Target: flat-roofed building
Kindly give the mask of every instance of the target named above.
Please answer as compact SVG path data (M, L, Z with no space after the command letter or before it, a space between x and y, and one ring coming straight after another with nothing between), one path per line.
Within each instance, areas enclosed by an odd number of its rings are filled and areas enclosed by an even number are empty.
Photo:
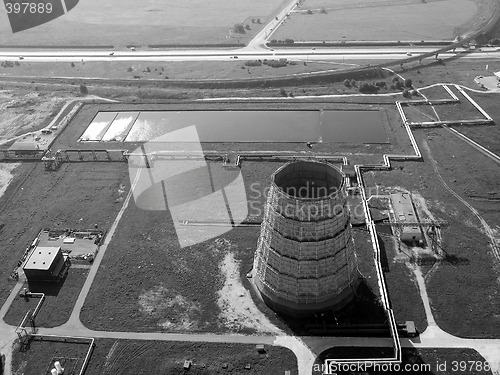
M395 194L391 194L391 200L394 211L395 219L396 223L400 225L400 240L407 242L419 242L424 240L424 239L416 214L412 201L410 193L397 193Z
M52 281L56 282L61 280L67 274L70 264L65 254L64 256L60 247L36 247L28 256L23 266L23 270L29 282L38 281Z

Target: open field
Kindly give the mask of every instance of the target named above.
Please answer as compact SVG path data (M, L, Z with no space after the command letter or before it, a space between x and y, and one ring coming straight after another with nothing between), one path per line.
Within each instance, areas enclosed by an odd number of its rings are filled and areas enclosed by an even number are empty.
M30 343L29 350L22 352L19 349L19 342L14 343L13 352L12 373L16 375L26 375L30 374L34 375L42 373L45 374L50 374L50 370L54 367L53 363L58 360L65 369L65 373L72 374L77 374L80 370L89 347L89 344L81 343L68 343L49 341L41 341L35 340Z
M39 129L49 124L63 106L63 99L57 96L49 93L45 93L21 90L15 93L11 91L3 91L0 87L0 142L11 138L15 136Z
M27 283L23 286L31 292L41 293L45 293L45 299L41 309L36 318L36 325L39 327L55 327L63 324L68 320L74 305L88 274L88 270L84 269L70 269L68 274L62 283L39 283L30 287ZM39 298L30 298L27 300L17 295L11 306L4 318L5 322L11 325L17 325L21 320L29 309L34 309L39 302Z
M82 1L71 11L55 20L32 29L13 34L4 11L0 15L0 45L17 46L27 45L39 47L44 46L89 46L112 45L123 48L128 45L146 46L156 44L210 44L245 43L273 16L284 0L258 0L250 3L219 0L208 3L198 0L187 3L173 0L165 1L157 1L151 0L145 3L138 3L133 0L102 2L95 0L90 1ZM250 24L251 30L245 34L231 34L230 31L236 23ZM261 25L251 22L251 18L261 18Z
M0 76L5 77L23 76L36 78L37 77L74 77L76 82L78 78L136 79L137 81L151 79L230 79L284 76L286 75L344 69L360 66L356 63L363 65L363 61L346 63L338 62L304 62L308 58L304 56L304 61L294 62L284 67L276 68L265 65L251 67L245 65L245 61L171 62L74 62L74 67L68 62L53 62L49 63L37 62L23 62L11 68L0 68Z
M401 259L401 255L395 247L395 242L393 238L383 235L378 237L382 255L382 264L383 268L392 308L397 322L402 323L409 321L414 321L416 327L419 332L423 332L427 327L427 321L422 301L416 281L407 259Z
M116 374L128 375L149 373L173 375L186 373L198 375L206 375L243 373L252 375L273 374L281 374L290 369L292 375L297 375L297 359L291 351L286 348L266 346L264 354L259 354L254 345L234 344L222 344L156 341L145 341L98 339L87 368L84 374L91 375ZM33 341L29 350L23 353L16 350L14 354L13 366L14 374L34 375L40 373L40 369L44 369L51 364L51 358L56 356L78 358L78 364L82 363L89 345L83 344L37 341ZM187 372L183 368L184 360L192 361L191 368ZM245 368L246 364L250 364L250 369Z
M401 371L376 371L369 369L365 372L350 372L336 371L340 375L381 375L385 374L394 375L403 373L407 374L424 375L453 375L459 372L459 367L452 367L453 361L459 362L462 361L473 363L478 363L478 368L467 368L467 374L474 375L481 375L492 374L491 370L486 371L483 369L486 361L476 350L463 348L457 349L443 349L425 348L421 349L411 348L402 348L402 358ZM388 348L363 348L337 347L326 351L317 359L316 364L321 365L323 358L358 358L360 349L367 353L372 353L376 355L387 356L391 355L392 350ZM320 375L321 371L313 371L313 375ZM412 365L416 366L412 372ZM410 366L407 370L404 366ZM446 366L442 367L445 362Z
M287 37L297 41L387 41L453 40L457 35L463 35L475 22L476 18L481 22L492 15L484 11L484 7L494 8L494 2L490 2L486 5L469 0L410 1L372 1L366 0L358 1L354 4L350 1L344 1L332 3L324 0L306 0L300 8L296 9L279 29L270 38L284 41Z
M375 173L375 184L383 186L399 186L422 195L435 218L447 220L450 226L443 229L443 249L447 255L426 277L426 284L435 319L442 329L452 334L462 337L495 337L500 325L500 318L497 314L500 304L500 296L498 292L498 261L494 259L488 244L488 240L477 218L461 203L445 189L435 172L429 155L436 159L439 170L447 184L479 211L486 221L494 228L499 224L498 201L470 199L470 195L484 195L498 190L497 165L447 132L443 129L417 130L415 133L424 157L424 163L393 163L394 170Z
M58 172L46 172L42 163L23 163L14 172L14 178L4 194L0 199L0 222L6 226L0 231L0 241L3 245L2 261L0 267L0 279L7 281L0 284L0 301L4 301L14 284L8 277L20 259L26 248L33 240L42 228L72 228L81 229L90 228L97 224L100 229L108 229L120 208L124 193L129 185L126 165L109 163L64 164Z
M120 222L82 310L81 318L85 325L94 329L129 331L253 332L272 333L278 332L254 306L249 291L243 288L241 280L251 267L259 233L259 227L236 228L216 238L185 248L180 247L170 213L166 211L149 211L140 209L132 200ZM252 194L257 211L251 211L256 217L263 213L258 208L264 200L263 195L255 193L270 184L266 179L280 164L245 163L242 171L243 177L252 176L248 181L258 184L252 191L247 184L248 195ZM103 304L103 299L113 302ZM197 227L185 229L197 231Z

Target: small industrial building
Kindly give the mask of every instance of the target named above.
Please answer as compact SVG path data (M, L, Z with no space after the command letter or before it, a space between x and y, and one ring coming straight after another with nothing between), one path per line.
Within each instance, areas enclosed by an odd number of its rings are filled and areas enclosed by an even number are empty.
M29 282L49 281L53 282L57 282L64 278L68 271L70 264L68 256L63 254L61 247L35 247L28 256L23 266L23 270Z
M398 193L390 195L396 223L400 228L400 238L402 241L411 243L423 241L424 239L413 204L410 193Z
M43 150L40 150L40 147L38 143L32 142L24 142L16 141L8 150L8 151L18 157L35 157L39 155Z

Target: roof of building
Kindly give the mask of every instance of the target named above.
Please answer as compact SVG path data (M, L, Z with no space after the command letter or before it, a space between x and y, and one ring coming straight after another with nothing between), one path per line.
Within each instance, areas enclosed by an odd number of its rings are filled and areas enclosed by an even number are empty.
M34 142L16 142L10 146L9 151L39 151L40 149L39 144Z
M411 197L410 193L398 193L394 194L391 194L391 199L394 210L396 221L404 223L405 222L417 222L418 220L416 216ZM420 232L418 225L413 226L407 226L403 227L403 232L407 233L410 232Z
M61 251L61 247L36 247L31 254L24 265L23 269L36 270L48 270L54 261L57 255Z

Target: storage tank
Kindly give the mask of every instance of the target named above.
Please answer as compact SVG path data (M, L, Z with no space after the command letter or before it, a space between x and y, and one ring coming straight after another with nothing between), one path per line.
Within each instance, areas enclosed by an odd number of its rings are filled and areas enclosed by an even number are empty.
M330 164L310 161L300 161L285 164L272 175L271 187L268 195L257 249L254 259L254 278L255 284L265 302L276 312L294 316L305 315L328 310L338 310L351 301L359 281L346 199L345 175L337 168Z

